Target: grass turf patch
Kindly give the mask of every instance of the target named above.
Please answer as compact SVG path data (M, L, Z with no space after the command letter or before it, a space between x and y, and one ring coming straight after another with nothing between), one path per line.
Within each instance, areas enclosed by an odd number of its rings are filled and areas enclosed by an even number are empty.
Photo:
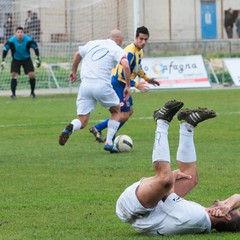
M88 127L84 130L73 133L65 146L58 146L58 137L63 129L75 116L75 94L40 96L33 100L28 97L19 97L14 101L6 97L0 97L1 120L0 159L1 190L0 213L0 239L141 239L155 239L155 237L143 236L136 233L131 226L121 222L115 215L115 203L121 192L129 185L143 177L153 175L151 159L155 123L152 118L153 110L157 109L170 99L179 99L186 103L184 107L193 108L200 106L214 109L218 114L217 118L201 123L195 130L195 139L197 154L200 180L198 185L186 198L198 202L207 207L216 199L223 199L234 193L239 192L239 171L240 167L239 150L240 129L239 120L240 113L239 106L239 90L171 90L153 91L146 93L133 93L134 105L134 113L132 117L118 133L127 134L133 139L134 146L131 152L120 154L110 154L103 150L103 145L95 142L93 137L89 132L87 128L109 116L108 111L99 106L92 114ZM175 117L170 125L169 138L171 149L172 167L176 168L175 158L178 140L179 123ZM168 239L239 239L239 234L225 234L213 233L208 235L173 237L164 237Z

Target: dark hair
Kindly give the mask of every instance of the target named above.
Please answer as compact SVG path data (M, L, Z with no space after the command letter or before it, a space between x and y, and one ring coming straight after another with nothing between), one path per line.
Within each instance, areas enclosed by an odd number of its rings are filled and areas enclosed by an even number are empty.
M18 30L24 30L23 27L19 26L16 28L16 32Z
M140 27L138 27L136 31L136 37L138 37L140 33L148 35L149 38L149 33L148 29L144 26Z
M240 216L238 211L233 211L229 213L231 217L231 220L222 220L217 222L214 227L218 232L240 232Z

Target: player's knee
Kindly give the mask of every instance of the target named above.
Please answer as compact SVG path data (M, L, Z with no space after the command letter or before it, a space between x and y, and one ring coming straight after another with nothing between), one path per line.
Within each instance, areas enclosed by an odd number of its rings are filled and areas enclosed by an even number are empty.
M163 176L161 180L162 184L162 185L166 190L170 190L172 188L173 184L173 179L172 175L165 175L167 176Z
M191 175L192 177L192 179L191 179L193 183L193 186L196 186L198 183L199 178L198 177L198 173L197 172Z
M115 115L113 114L118 115L116 114L120 115L120 108L117 106L112 106L114 107L110 107L109 110L112 115Z
M166 189L164 190L168 191L172 188L173 184L173 176L170 172L169 174L161 174L157 176L159 185L160 185L161 189Z
M130 116L128 112L121 112L121 121L125 121L123 122L129 121L127 120L131 117Z
M35 78L35 73L33 72L29 72L28 74L29 78Z

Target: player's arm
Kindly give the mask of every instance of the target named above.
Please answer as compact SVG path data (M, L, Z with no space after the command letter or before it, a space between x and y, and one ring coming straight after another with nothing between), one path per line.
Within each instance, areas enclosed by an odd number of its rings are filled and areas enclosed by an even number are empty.
M184 187L183 185L186 185L186 181L188 181L192 179L192 176L188 174L184 173L181 171L179 170L181 169L177 169L172 171L173 177L173 186L171 190L170 189L170 193L176 192L174 193L176 193L181 197L185 196L187 194L185 193L186 194L181 194L181 191L179 191L179 182L182 181L182 185ZM189 187L189 191L187 193L193 188L190 189ZM177 186L176 183L176 182L178 182Z
M125 57L121 59L120 64L122 65L125 78L126 84L125 83L124 95L124 99L127 100L129 99L130 95L130 84L131 78L130 80L131 73L129 63L126 57Z
M154 78L148 78L148 77L142 69L140 69L139 74L139 76L149 83L150 84L154 85L155 86L159 86L160 85L159 81L158 81Z
M36 57L35 63L37 68L39 68L41 65L40 52L39 51L38 44L34 41L32 39L31 44L31 49L32 47L35 53Z
M5 67L6 63L5 64L5 59L10 48L8 42L4 45L4 46L2 54L2 61L0 67L1 65L1 69L2 71Z
M226 215L233 210L239 208L240 206L240 194L233 194L233 195L226 199L227 200L220 201L216 201L215 205L209 208L208 209L207 211L213 216L217 217L221 217Z
M77 72L78 67L82 59L82 58L79 52L76 52L73 59L71 72L69 78L71 82L75 82L77 78L76 74Z
M234 194L227 199L222 202L231 209L230 210L230 211L234 209L236 209L240 207L240 194Z
M150 84L154 85L155 86L159 86L160 85L159 81L158 81L154 78L149 78L143 70L142 68L141 68L138 73L138 76L142 78Z

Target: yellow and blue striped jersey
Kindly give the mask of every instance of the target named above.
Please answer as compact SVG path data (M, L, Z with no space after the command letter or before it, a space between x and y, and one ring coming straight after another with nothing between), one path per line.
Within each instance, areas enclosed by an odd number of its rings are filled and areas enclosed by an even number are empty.
M132 44L128 45L124 50L125 50L127 54L127 58L129 62L131 74L131 80L134 80L136 77L137 76L144 79L145 80L149 79L143 70L141 65L141 61L143 57L143 51L142 49L138 50L135 46L133 42ZM121 64L118 64L112 71L112 75L120 81L125 83L123 68ZM134 86L135 81L131 81L131 86Z

